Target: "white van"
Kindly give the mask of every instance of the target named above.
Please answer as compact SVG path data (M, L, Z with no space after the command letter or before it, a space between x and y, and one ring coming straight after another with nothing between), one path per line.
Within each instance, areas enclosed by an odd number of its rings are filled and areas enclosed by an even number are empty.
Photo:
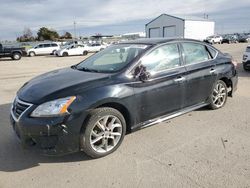
M51 54L55 54L56 51L60 49L60 46L56 43L41 43L32 48L27 51L27 54L31 57L32 57L36 55L42 55Z

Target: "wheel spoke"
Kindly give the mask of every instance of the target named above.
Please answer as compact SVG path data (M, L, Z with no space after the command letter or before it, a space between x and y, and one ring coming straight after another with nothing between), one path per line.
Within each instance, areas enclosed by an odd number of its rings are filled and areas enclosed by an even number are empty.
M111 126L111 130L112 132L114 128L118 128L122 127L122 125L118 123L114 124L112 124Z
M104 140L104 150L107 151L108 149L108 140Z
M104 125L102 125L98 120L97 125L102 131L105 131L105 129Z
M99 141L104 137L102 136L100 136L98 137L91 142L93 144L94 144Z
M121 133L117 132L112 132L111 135L114 136L121 136Z
M109 118L109 116L105 116L102 123L106 128L107 126L106 125Z

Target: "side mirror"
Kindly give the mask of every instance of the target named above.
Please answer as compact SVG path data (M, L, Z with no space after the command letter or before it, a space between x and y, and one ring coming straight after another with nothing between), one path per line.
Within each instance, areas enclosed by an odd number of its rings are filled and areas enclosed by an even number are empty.
M150 73L148 72L147 71L145 66L141 65L139 65L139 66L135 68L134 74L134 78L139 78L139 80L143 82L147 81L150 77Z

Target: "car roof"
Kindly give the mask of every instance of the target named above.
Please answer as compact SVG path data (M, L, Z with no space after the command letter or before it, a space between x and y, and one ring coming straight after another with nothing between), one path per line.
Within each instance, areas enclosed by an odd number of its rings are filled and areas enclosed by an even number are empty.
M170 42L176 42L174 41L178 42L183 41L183 42L187 41L196 42L203 42L201 41L192 39L176 38L142 38L144 39L139 39L128 41L120 42L120 44L141 44L154 45Z

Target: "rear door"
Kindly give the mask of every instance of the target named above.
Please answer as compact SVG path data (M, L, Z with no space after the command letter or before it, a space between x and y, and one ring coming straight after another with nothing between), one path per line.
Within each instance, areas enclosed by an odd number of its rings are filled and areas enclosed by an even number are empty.
M51 44L44 44L43 54L51 54L53 50L53 48L51 46Z
M140 64L144 66L149 73L151 74L150 79L144 82L140 81L134 83L135 99L136 97L135 104L138 110L137 124L163 115L168 114L181 109L183 107L185 84L186 84L185 77L185 73L186 71L182 64L179 52L178 44L172 43L174 44L169 44L163 45L153 50L148 54L141 58Z
M201 43L189 42L181 42L185 64L187 72L187 87L185 97L185 106L190 106L198 104L206 101L211 93L213 85L215 81L217 76L216 71L216 66L215 61L213 57L215 57L217 52L213 50L213 55L206 46Z

